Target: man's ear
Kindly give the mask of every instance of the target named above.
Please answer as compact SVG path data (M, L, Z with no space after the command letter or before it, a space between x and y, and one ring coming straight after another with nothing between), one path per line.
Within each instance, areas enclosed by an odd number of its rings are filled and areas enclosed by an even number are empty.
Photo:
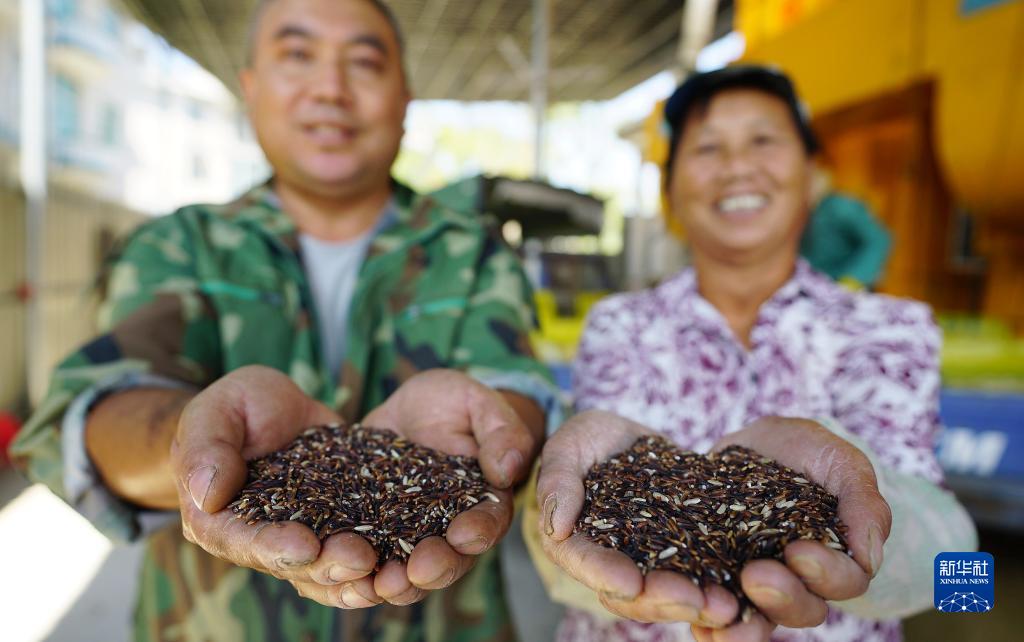
M407 83L406 85L403 94L402 115L401 124L403 135L405 131L404 127L406 120L409 106L413 99L412 93Z
M254 86L255 82L253 70L248 65L239 72L239 81L242 93L242 96L247 105L251 105L252 103L253 94L255 90Z

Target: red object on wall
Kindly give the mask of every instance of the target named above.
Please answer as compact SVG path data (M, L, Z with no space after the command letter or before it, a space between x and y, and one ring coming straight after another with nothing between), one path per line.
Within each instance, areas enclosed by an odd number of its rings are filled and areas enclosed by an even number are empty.
M34 290L31 284L27 281L22 281L17 284L13 292L16 299L22 303L26 303L32 299L34 295Z
M6 413L0 413L0 465L8 463L7 449L21 426L20 421L13 415Z

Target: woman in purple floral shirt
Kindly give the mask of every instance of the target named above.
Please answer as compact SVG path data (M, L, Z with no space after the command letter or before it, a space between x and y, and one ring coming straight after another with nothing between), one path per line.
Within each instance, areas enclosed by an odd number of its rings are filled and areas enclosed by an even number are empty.
M937 424L939 334L924 304L877 295L849 293L798 259L798 243L808 215L815 140L787 77L761 67L732 67L690 78L665 106L673 141L667 171L671 209L687 229L694 265L651 290L609 297L591 312L574 371L574 393L580 414L565 424L546 445L538 485L541 545L551 562L596 592L599 601L573 600L559 631L560 642L592 641L899 640L899 618L931 605L931 558L941 550L969 550L975 545L973 526L953 497L938 486L943 476L932 451ZM762 615L735 624L737 601L719 586L702 591L681 575L661 570L642 576L627 556L571 535L583 498L582 478L591 465L629 446L638 435L653 429L685 448L704 452L738 442L804 472L839 497L853 558L808 540L789 544L784 563L763 559L746 564L740 581Z

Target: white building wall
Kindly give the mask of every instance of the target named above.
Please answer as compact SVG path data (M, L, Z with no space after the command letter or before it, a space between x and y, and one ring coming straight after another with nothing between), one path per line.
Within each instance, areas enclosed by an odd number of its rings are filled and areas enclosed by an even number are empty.
M48 105L41 105L50 118L49 136L50 194L43 233L43 277L30 289L40 303L44 350L31 358L42 367L38 381L25 382L24 309L24 202L18 186L17 162L19 119L19 0L0 0L0 410L21 412L40 399L50 368L94 332L95 299L90 290L110 238L124 234L141 220L140 213L161 214L191 202L226 202L267 174L264 160L247 127L238 126L246 119L239 103L216 79L140 25L113 10L113 0L71 0L69 14L57 14L57 8L70 6L61 0L28 0L48 3ZM59 77L76 87L77 126L74 136L55 137L59 107L54 96ZM112 107L117 115L113 139L105 137L105 112ZM197 176L196 159L203 165Z
M141 25L121 14L112 0L38 0L47 2L49 119L51 178L58 184L150 214L163 213L186 203L227 201L268 173L261 151L247 128L238 126L245 118L242 105L217 79ZM18 128L18 0L0 0L0 146L15 147ZM58 81L73 84L77 94L78 127L75 137L58 136ZM106 141L105 122L110 109L116 114L117 138Z

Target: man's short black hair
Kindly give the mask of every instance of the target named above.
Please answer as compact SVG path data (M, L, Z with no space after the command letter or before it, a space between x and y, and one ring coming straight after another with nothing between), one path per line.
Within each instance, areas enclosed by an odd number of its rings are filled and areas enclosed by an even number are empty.
M246 45L246 66L252 66L254 59L254 52L259 28L263 15L270 4L276 0L258 0L250 15L248 26ZM397 19L391 8L382 0L364 0L375 8L379 13L385 17L395 36L398 46L399 59L404 73L404 50L405 46L403 34Z
M773 68L756 65L734 65L708 72L695 74L686 79L675 91L665 104L665 120L671 132L665 179L667 185L670 181L678 144L682 136L687 119L694 110L703 113L714 96L723 91L734 89L751 89L761 91L780 98L787 105L808 156L812 156L819 151L819 143L810 125L806 110L800 102L790 79L782 72Z

